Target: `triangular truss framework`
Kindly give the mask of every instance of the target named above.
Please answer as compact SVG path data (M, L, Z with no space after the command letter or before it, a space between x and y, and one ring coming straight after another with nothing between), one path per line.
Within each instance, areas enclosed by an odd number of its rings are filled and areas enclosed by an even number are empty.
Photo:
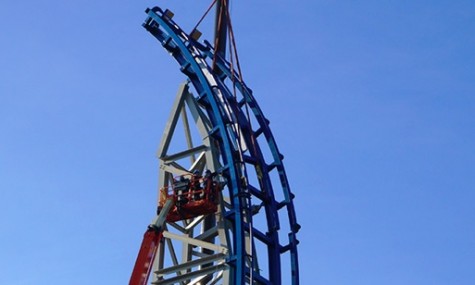
M226 231L221 208L217 213L205 216L199 216L191 219L168 223L164 227L163 238L160 244L154 266L155 272L152 284L217 284L228 284L229 271L226 262L229 238ZM159 180L159 190L170 186L175 176L188 175L196 170L202 173L206 170L214 172L219 168L219 163L217 149L212 147L214 143L212 138L208 135L211 128L211 124L194 97L189 91L187 82L180 86L167 123L162 138L157 154L160 163ZM184 148L178 151L172 150L171 145L176 146L174 140L178 137L185 140ZM194 135L193 130L199 134L199 142ZM177 135L181 129L185 137Z

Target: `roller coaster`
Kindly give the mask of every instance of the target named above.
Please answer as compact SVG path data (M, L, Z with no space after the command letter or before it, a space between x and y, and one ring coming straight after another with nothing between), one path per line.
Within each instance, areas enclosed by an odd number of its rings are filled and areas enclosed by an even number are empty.
M188 34L173 20L174 15L171 11L157 7L146 9L147 17L142 25L177 62L180 70L188 78L179 88L158 150L159 166L159 190L156 216L147 228L132 274L129 285L161 284L218 284L229 285L252 284L299 284L298 245L297 233L301 227L297 222L293 201L294 195L291 191L283 163L283 156L279 151L269 125L251 90L243 81L236 53L226 57L227 44L234 41L227 0L215 0L216 15L214 44L200 38L201 34L196 27Z

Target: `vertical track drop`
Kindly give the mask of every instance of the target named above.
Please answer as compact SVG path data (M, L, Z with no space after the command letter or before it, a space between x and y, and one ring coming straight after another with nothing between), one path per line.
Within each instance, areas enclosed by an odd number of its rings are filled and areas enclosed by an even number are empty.
M173 21L171 11L156 8L146 10L147 17L143 25L178 63L181 71L189 78L180 87L158 151L160 164L159 177L159 189L170 189L177 176L184 176L208 171L214 174L221 187L218 208L216 212L172 222L166 222L156 258L152 284L299 284L297 247L298 241L296 235L300 227L297 223L293 201L294 197L287 180L283 163L283 156L278 149L267 120L250 90L223 56L215 53L213 45L206 41L200 42L185 32ZM181 138L183 143L174 143Z

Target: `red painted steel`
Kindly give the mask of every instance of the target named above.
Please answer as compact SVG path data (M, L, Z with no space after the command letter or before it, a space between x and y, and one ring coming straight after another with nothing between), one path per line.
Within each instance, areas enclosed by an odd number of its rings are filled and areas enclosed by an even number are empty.
M204 177L193 175L190 179L186 179L186 182L178 182L177 179L171 188L163 188L160 192L160 196L159 207L162 208L167 199L173 199L174 205L167 215L166 220L168 222L173 222L181 220L188 219L202 215L215 213L217 211L218 199L220 188L219 184L210 177ZM185 191L178 190L180 183L185 183Z
M162 236L162 231L153 228L149 228L145 233L141 247L130 279L129 285L146 285L151 271L153 262Z

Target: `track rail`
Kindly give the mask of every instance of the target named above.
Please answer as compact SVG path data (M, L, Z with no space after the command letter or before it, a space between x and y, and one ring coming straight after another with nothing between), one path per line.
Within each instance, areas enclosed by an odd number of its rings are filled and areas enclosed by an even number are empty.
M297 244L296 233L301 229L297 222L293 202L294 196L291 191L285 172L282 155L278 149L267 120L249 88L238 78L228 62L214 53L212 45L208 42L200 43L183 31L172 19L172 14L155 6L154 8L145 10L148 15L143 25L177 61L182 72L186 75L196 91L196 101L205 110L212 127L209 134L217 143L221 167L219 171L228 179L227 187L229 202L222 214L230 227L231 241L227 252L226 263L230 270L230 284L299 284ZM284 255L290 257L286 262L290 264L288 272L282 271L282 259ZM212 70L212 59L220 71ZM264 261L257 260L266 256Z

